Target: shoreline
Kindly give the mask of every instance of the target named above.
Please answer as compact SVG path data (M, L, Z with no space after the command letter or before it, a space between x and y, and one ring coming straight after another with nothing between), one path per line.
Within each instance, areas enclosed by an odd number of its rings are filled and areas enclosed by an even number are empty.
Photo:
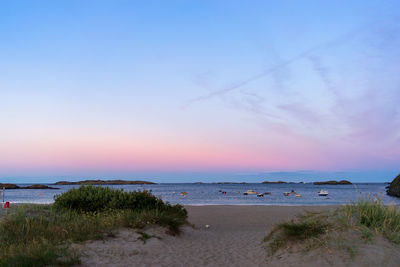
M342 206L347 204L332 204L322 205L318 204L314 205L304 205L300 204L296 205L284 205L276 204L278 205L272 204L183 204L185 205L180 204L186 208L197 207L253 207L251 206L258 207L317 207L315 208L322 207L337 207ZM49 203L21 202L10 202L10 205L13 204L16 206L21 205L50 205L54 203L54 202ZM5 202L0 202L1 205L0 210L7 210L3 208L3 206Z

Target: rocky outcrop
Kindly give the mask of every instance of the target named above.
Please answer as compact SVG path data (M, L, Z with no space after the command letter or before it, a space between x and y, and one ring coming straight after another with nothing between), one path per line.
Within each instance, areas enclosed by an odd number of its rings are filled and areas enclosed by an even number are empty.
M19 189L20 187L14 184L4 183L6 184L0 184L0 189L4 189L2 188L9 189Z
M22 189L60 189L58 188L51 187L44 185L38 184L34 184L29 186L23 187L20 188Z
M265 181L261 183L265 184L285 184L288 182L280 181Z
M4 188L7 189L60 189L58 188L50 187L45 185L37 184L32 185L28 186L19 186L15 184L0 184L0 189Z
M155 184L155 183L147 181L135 181L115 180L85 180L83 181L72 182L68 181L60 181L55 183L55 185L118 185L137 184Z
M345 180L337 181L331 180L331 181L315 182L312 184L317 185L346 185L353 184L349 181Z
M393 196L400 197L400 173L390 184L388 187L387 192L388 195Z

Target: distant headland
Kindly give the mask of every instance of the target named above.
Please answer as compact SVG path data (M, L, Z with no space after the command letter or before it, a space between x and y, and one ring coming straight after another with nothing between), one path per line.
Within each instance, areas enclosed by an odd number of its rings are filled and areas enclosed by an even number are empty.
M387 194L391 196L400 197L400 173L391 183L390 182L388 187L387 185Z
M312 184L317 185L344 185L353 184L349 181L345 180L337 181L331 180L331 181L315 182Z
M119 185L138 184L155 184L154 182L146 181L136 181L116 180L85 180L83 181L72 182L70 181L60 181L55 183L55 185Z

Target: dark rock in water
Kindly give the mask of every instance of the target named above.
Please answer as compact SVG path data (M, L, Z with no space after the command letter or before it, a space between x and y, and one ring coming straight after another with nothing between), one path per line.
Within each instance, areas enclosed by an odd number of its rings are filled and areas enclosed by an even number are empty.
M24 187L21 187L21 189L60 189L58 188L51 187L44 185L39 184L36 184L28 186Z
M285 184L288 182L280 181L265 181L261 183L265 184Z
M0 184L0 189L4 188L7 189L58 189L60 188L55 188L44 185L38 184L36 184L24 187L15 185L16 184Z
M315 185L339 185L348 184L352 184L352 183L346 180L337 181L333 181L332 179L332 181L316 182L312 183Z
M393 196L400 197L400 173L390 184L387 190L387 194L391 196Z
M55 183L55 185L117 185L136 184L154 184L156 183L145 181L135 181L115 180L85 180L83 181L74 182L64 181L60 181Z
M20 189L20 187L14 184L10 184L6 183L7 184L0 184L0 189L4 189L2 188L9 189Z

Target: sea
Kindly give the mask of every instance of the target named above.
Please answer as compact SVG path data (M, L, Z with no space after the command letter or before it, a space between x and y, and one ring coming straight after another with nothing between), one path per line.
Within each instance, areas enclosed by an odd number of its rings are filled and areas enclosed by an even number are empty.
M385 204L391 204L400 205L400 199L386 195L386 188L387 184L381 183L357 183L350 185L315 185L311 183L266 184L258 183L234 184L206 183L162 183L158 184L132 185L101 185L125 190L123 191L151 190L154 195L172 204L193 205L269 205L286 206L309 205L334 205L349 204L357 201L363 198L368 198L381 200ZM54 202L54 197L74 187L80 187L77 185L59 185L45 184L60 189L23 189L5 190L4 200L13 203L26 203L49 204ZM253 190L259 193L271 192L270 194L259 197L256 195L244 195L243 193L248 190ZM328 191L328 197L318 196L317 192L322 189ZM293 190L302 197L298 197L294 195L284 196L283 192L289 192ZM32 184L18 184L21 186L27 186ZM1 194L0 202L3 202L3 195ZM188 192L182 196L180 192Z

